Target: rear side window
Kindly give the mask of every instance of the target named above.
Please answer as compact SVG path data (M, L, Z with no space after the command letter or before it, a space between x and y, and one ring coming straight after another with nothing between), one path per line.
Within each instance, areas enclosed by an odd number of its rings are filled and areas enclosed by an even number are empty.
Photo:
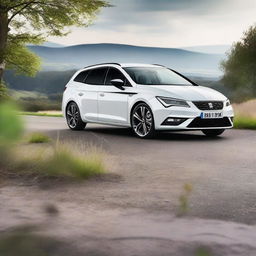
M111 85L111 80L116 79L120 79L124 81L124 85L127 86L131 86L129 82L128 82L126 78L119 70L114 68L110 68L107 75L106 79L106 83L105 84L107 85Z
M87 76L89 73L88 69L87 71L83 71L78 74L74 79L74 81L83 83L87 77Z
M85 81L86 84L103 85L104 83L105 78L107 70L109 69L107 68L96 68L98 69L94 69L90 70L90 71Z

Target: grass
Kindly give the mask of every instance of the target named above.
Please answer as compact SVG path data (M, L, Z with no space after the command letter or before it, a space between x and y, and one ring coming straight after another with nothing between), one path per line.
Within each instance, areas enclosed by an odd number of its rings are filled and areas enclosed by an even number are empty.
M241 116L236 116L234 120L234 128L239 129L249 129L256 130L256 118Z
M55 117L63 117L63 115L61 114L45 113L35 112L20 112L20 115L25 115L36 116L40 116Z
M82 148L77 148L78 145L72 143L65 145L59 143L59 133L56 144L36 145L33 143L42 143L47 142L51 139L45 135L40 133L33 133L28 140L30 144L19 144L23 131L23 123L20 116L17 115L17 109L12 106L13 105L3 103L5 104L0 104L0 119L1 123L0 128L0 179L11 176L34 177L70 177L82 179L85 179L91 176L106 173L105 161L104 163L102 155L96 148L96 150L82 143Z
M33 133L33 135L32 133L28 139L28 142L31 143L46 143L50 142L50 138L47 136L41 133Z
M62 147L58 147L55 151L53 155L48 158L47 161L42 162L41 170L45 174L52 176L64 176L68 177L81 178L83 179L88 177L105 173L105 168L104 164L100 155L95 154L90 154L86 156L77 155L73 153L67 149Z
M42 178L50 177L57 178L66 178L84 179L106 173L107 169L103 158L103 154L98 151L88 148L87 151L80 151L73 146L67 145L56 145L50 144L43 146L30 144L28 145L20 145L12 155L12 161L8 161L4 169L12 176L18 176Z

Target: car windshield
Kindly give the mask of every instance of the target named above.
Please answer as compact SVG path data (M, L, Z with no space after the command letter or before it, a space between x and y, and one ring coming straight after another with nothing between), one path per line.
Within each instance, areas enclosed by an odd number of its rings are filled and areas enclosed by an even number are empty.
M176 85L181 86L188 85L192 85L189 81L167 68L161 67L128 67L123 69L128 73L134 82L138 84L149 85Z

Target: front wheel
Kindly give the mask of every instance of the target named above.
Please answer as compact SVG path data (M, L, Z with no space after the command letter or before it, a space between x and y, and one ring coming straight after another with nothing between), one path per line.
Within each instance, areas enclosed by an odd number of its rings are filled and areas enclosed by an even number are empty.
M143 103L139 103L141 104L136 105L132 112L131 117L131 123L133 131L135 134L137 136L141 138L152 138L155 132L154 125L154 121L153 114L150 108L147 104Z
M68 104L66 111L66 117L67 123L70 129L75 130L83 130L87 124L82 121L80 113L78 106L75 102L72 102Z
M202 131L206 136L211 137L215 137L220 135L226 130L224 129L210 129L208 130L202 130Z

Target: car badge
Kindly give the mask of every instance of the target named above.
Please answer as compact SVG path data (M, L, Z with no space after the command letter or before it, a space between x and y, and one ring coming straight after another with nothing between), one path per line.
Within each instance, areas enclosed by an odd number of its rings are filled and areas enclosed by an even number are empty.
M208 105L210 109L213 109L213 103L209 102Z

